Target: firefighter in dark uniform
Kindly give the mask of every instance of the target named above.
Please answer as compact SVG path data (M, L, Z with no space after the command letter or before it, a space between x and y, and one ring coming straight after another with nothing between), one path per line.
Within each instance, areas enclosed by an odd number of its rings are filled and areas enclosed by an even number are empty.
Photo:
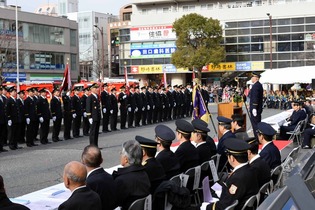
M117 131L117 125L118 109L118 103L116 95L116 89L114 86L111 90L110 99L111 106L110 115L111 113L110 119L110 123L111 131Z
M148 103L147 94L146 95L147 90L146 87L142 86L144 87L141 87L141 91L140 95L142 100L143 105L142 112L142 125L146 125L147 123L147 119L148 107Z
M2 134L0 137L2 139L3 143L3 145L8 145L8 141L7 143L8 138L8 134L7 123L6 114L4 113L5 115L4 119L3 117L5 129L3 129ZM1 96L0 96L2 99L3 103L3 107L5 107L7 98L7 90L10 88L6 87L3 87ZM4 111L4 109L2 110Z
M173 111L173 120L177 119L178 106L177 102L178 104L178 95L177 97L178 93L177 90L178 86L176 85L174 85L173 88L172 94L174 102Z
M111 110L110 103L110 96L108 90L108 84L106 83L104 83L102 87L103 87L103 91L101 93L101 102L102 106L103 120L103 130L101 130L105 133L111 131L108 129L110 114L110 108Z
M142 112L144 107L143 106L143 102L141 97L140 92L139 86L136 86L135 89L135 97L136 101L135 118L135 126L138 127L140 126L141 116L142 118Z
M70 90L65 93L64 92L62 96L63 106L63 112L64 122L63 120L64 126L64 140L66 140L73 139L70 134L71 130L72 120L73 116L72 115L72 106L70 96Z
M118 102L120 103L120 127L121 125L120 129L127 129L126 125L127 117L128 100L128 97L126 93L125 92L126 88L127 87L123 86L119 89L121 89L121 93L120 91L118 98Z
M19 149L22 148L17 146L18 138L18 126L19 110L17 101L16 97L17 91L15 88L16 87L12 87L6 90L10 93L10 97L8 99L7 97L5 108L6 117L8 128L7 126L8 132L9 147L12 151L13 150Z
M40 140L41 144L49 144L50 142L48 141L49 127L51 116L49 105L48 101L46 97L46 91L48 91L44 88L43 87L40 91L39 89L40 95L37 102L37 113L39 120L40 124Z
M59 139L60 128L61 130L62 114L62 108L60 98L60 92L58 89L54 89L52 93L53 93L53 96L50 103L50 107L53 123L52 141L55 142L61 141L60 137Z
M180 88L179 93L180 91L180 105L181 103L180 110L180 117L183 118L185 117L186 107L186 97L184 93L185 89L185 87L181 85Z
M207 86L205 85L203 85L201 89L201 94L204 100L205 106L206 104L206 108L208 109L208 105L210 98L209 91L208 93Z
M3 148L3 147L6 142L4 141L7 137L6 138L7 128L7 123L5 119L5 103L3 98L2 97L3 88L0 84L0 152L4 152L7 151L7 150Z
M146 91L147 105L147 124L152 124L153 122L152 123L153 115L153 111L155 107L154 105L153 98L153 88L149 86L147 92Z
M39 132L39 124L40 124L38 116L36 118L36 120L34 124L34 140L38 141L39 139L38 140L37 136ZM38 93L38 88L36 87L32 88L34 89L34 95L33 100L34 98L35 105L36 111L37 109L37 102L40 95L39 91ZM37 114L37 110L36 113Z
M163 87L161 89L161 96L163 103L164 107L161 114L162 116L163 121L167 121L168 119L168 115L170 106L168 97L167 96L165 91L167 90Z
M151 194L153 195L156 189L161 183L163 181L166 179L166 176L162 165L156 160L155 155L157 151L157 142L154 141L150 139L140 136L136 136L135 139L136 140L140 143L142 150L143 155L142 159L142 163L149 178L151 186Z
M159 87L158 90L157 96L158 95L160 99L160 105L158 108L157 106L159 114L158 115L158 122L163 122L163 116L165 108L165 99L163 93L162 95L163 89L163 87Z
M79 98L80 87L76 87L72 90L74 91L74 94L71 98L72 109L73 125L72 131L74 139L75 138L83 137L80 134L81 121L82 115L82 111L80 97Z
M98 140L99 130L101 118L101 111L100 102L97 95L99 90L99 86L95 83L90 87L91 93L88 97L86 103L86 107L87 117L89 118L89 122L91 126L89 140L90 145L93 145L98 146Z
M174 101L175 103L172 92L172 87L173 86L169 85L168 84L166 94L168 98L169 104L168 116L168 120L172 120L173 117L172 114L174 107Z
M250 102L249 107L250 114L250 118L255 136L257 139L257 134L256 132L258 123L261 122L261 116L263 109L263 88L261 83L259 82L260 74L254 72L253 71L251 80L253 84L251 89L249 93Z
M136 110L137 106L136 108L136 97L134 92L134 88L135 87L131 86L129 91L128 100L128 128L134 128L133 124L134 118L134 114Z
M161 105L160 97L158 91L158 87L153 87L153 105L154 103L153 108L153 123L155 123L159 122L158 120L160 117L159 118Z
M26 145L29 147L38 145L34 143L35 137L35 127L37 119L36 107L36 103L34 97L34 88L30 88L26 91L28 91L28 97L24 100L25 108L26 127Z
M23 91L19 91L18 93L17 102L19 110L18 130L18 143L22 144L26 142L25 139L25 130L26 126L25 119L25 108L24 104L25 92Z
M86 102L87 98L89 95L89 87L87 87L83 89L84 93L81 98L80 100L81 102L81 107L83 115L83 135L85 136L89 136L89 132L90 126L87 115L86 110Z
M192 95L191 86L192 85L188 84L187 83L186 88L184 92L186 101L185 103L186 105L186 116L187 116L191 117L192 111Z

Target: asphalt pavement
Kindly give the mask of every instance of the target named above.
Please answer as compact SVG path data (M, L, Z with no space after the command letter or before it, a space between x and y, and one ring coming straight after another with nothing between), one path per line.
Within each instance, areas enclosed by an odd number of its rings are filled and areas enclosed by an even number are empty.
M89 139L85 136L83 137L74 139L30 148L22 144L24 148L22 149L0 153L0 173L4 179L6 191L9 197L16 197L63 182L62 176L64 165L69 162L75 160L80 161L81 155L83 148L89 144ZM102 165L105 169L119 164L120 159L119 154L123 142L132 139L137 135L141 135L150 138L154 139L154 129L157 124L153 124L135 128L110 132L111 133L103 133L99 135L99 145L102 149L102 153L104 161ZM212 103L209 107L214 123L217 129L217 105ZM283 110L265 109L262 115L262 119L278 113ZM175 121L169 121L161 123L175 129ZM211 129L210 136L214 137L215 133L211 121L208 126ZM249 120L247 117L247 128L250 128ZM51 133L48 138L51 142ZM185 118L187 121L191 120L191 118ZM246 111L243 106L243 111L246 112ZM116 128L120 128L119 124ZM62 137L63 133L59 135Z

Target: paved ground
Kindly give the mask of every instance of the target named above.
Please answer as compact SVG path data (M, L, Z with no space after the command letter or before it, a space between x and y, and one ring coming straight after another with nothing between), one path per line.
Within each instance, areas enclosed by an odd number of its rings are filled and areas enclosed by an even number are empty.
M82 150L88 143L88 137L81 137L81 138L45 145L29 148L25 147L20 150L11 151L4 153L0 153L0 174L4 177L6 190L9 197L16 197L62 182L63 167L68 161L76 160L80 161L80 157ZM127 140L133 139L135 135L142 135L146 137L154 138L154 129L156 125L142 126L144 127L130 129L108 133L100 134L99 139L99 146L103 148L102 151L104 162L102 166L106 168L119 164L119 153L123 142ZM215 126L217 124L217 105L210 105L209 107L212 114ZM281 112L280 110L266 109L263 113L263 119L274 114ZM174 121L170 121L163 123L175 129ZM211 122L209 126L211 130L210 136L214 136L214 130ZM249 128L249 122L247 118L247 124ZM52 138L50 134L48 138ZM286 152L282 154L288 154Z

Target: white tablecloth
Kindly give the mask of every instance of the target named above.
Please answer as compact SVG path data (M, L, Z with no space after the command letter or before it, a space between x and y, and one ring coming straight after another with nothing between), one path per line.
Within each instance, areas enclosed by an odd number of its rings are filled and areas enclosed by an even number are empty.
M269 117L262 120L262 122L265 122L269 124L277 131L279 130L280 126L281 126L285 123L286 119L290 117L292 115L293 109L285 111L284 111L280 113Z

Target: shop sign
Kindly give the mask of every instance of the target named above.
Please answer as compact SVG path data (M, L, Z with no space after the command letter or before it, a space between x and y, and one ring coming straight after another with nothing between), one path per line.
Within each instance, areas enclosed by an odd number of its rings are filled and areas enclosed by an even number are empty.
M134 41L153 40L159 40L172 39L176 39L176 33L172 31L173 26L146 26L142 27L135 27L130 29L130 41Z
M234 71L235 69L235 62L226 62L224 63L219 63L218 65L210 64L208 66L208 71Z

